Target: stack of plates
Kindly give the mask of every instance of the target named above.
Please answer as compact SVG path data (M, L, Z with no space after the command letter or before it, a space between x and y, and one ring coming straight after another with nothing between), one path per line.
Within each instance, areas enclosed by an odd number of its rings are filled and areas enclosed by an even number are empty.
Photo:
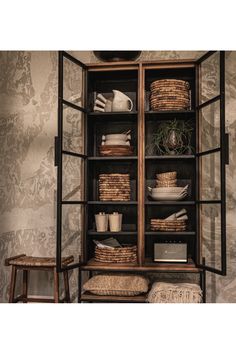
M168 232L175 231L185 231L186 229L186 220L168 220L170 221L163 219L152 219L150 220L151 226L151 230L154 231L170 231Z
M128 156L133 155L134 150L132 146L126 145L102 145L100 146L99 147L99 152L101 156Z
M150 99L151 109L155 111L164 110L186 110L190 108L189 89L189 83L183 80L169 79L165 79L163 80L157 80L153 82L150 87L151 93Z
M177 181L176 176L177 178L177 172L175 171L171 172L168 172L164 173L156 174L156 186L159 187L176 187L177 185Z
M99 177L99 197L101 201L130 201L130 194L131 190L130 183L130 175L128 174L124 174L115 173L111 174L100 174Z

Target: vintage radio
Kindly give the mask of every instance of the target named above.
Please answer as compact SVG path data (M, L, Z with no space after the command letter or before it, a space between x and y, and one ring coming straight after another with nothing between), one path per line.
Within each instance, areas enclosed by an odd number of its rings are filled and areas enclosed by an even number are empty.
M188 261L187 254L187 243L177 243L172 242L168 243L155 243L154 246L154 261L157 262L186 262Z

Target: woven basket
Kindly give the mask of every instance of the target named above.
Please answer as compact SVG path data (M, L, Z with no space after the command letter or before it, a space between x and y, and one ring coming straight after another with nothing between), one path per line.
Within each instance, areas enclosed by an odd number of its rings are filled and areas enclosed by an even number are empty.
M101 248L96 246L95 249L95 260L99 262L112 263L136 263L137 261L137 246L127 245L120 248Z

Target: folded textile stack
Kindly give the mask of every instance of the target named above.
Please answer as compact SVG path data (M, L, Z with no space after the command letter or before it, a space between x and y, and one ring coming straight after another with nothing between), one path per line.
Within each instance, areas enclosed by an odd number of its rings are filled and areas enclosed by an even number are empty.
M150 87L151 93L150 99L151 109L155 111L164 110L184 110L189 109L190 105L189 90L189 83L183 80L169 79L165 79L161 80L157 80L152 83Z
M202 291L199 285L190 283L175 283L155 282L152 286L147 298L147 302L152 303L202 303Z
M100 201L130 201L131 188L130 185L130 175L128 174L110 173L112 174L100 174L99 177L99 197Z

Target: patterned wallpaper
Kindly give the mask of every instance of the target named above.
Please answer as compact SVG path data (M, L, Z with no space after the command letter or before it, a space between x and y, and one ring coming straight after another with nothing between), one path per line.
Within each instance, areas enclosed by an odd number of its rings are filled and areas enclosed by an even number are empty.
M21 253L38 256L55 256L55 208L56 170L54 166L54 137L57 132L57 52L11 52L0 52L0 130L1 148L0 173L0 302L7 302L8 297L10 269L4 266L4 258ZM234 217L236 210L236 193L233 188L236 183L234 162L236 158L236 141L235 137L236 119L236 52L226 52L226 105L227 127L230 134L230 165L227 169L227 196L228 276L224 277L208 274L207 279L208 287L207 302L236 302L236 254L235 250L236 240L236 222ZM30 278L30 294L52 295L52 276L43 272L35 273ZM148 60L174 58L190 58L199 57L203 52L173 51L144 51L139 59ZM74 225L77 221L74 216L79 214L75 210L71 213L65 213L67 232L69 232L70 247L66 251L81 247L76 242ZM92 52L70 52L84 63L97 61ZM68 132L75 131L80 135L80 127L75 125L74 117L69 114L68 123ZM74 300L76 296L76 287L77 275L75 271L70 273L70 283ZM73 92L80 89L72 86L69 74L66 83L66 89ZM67 216L72 213L72 217Z

